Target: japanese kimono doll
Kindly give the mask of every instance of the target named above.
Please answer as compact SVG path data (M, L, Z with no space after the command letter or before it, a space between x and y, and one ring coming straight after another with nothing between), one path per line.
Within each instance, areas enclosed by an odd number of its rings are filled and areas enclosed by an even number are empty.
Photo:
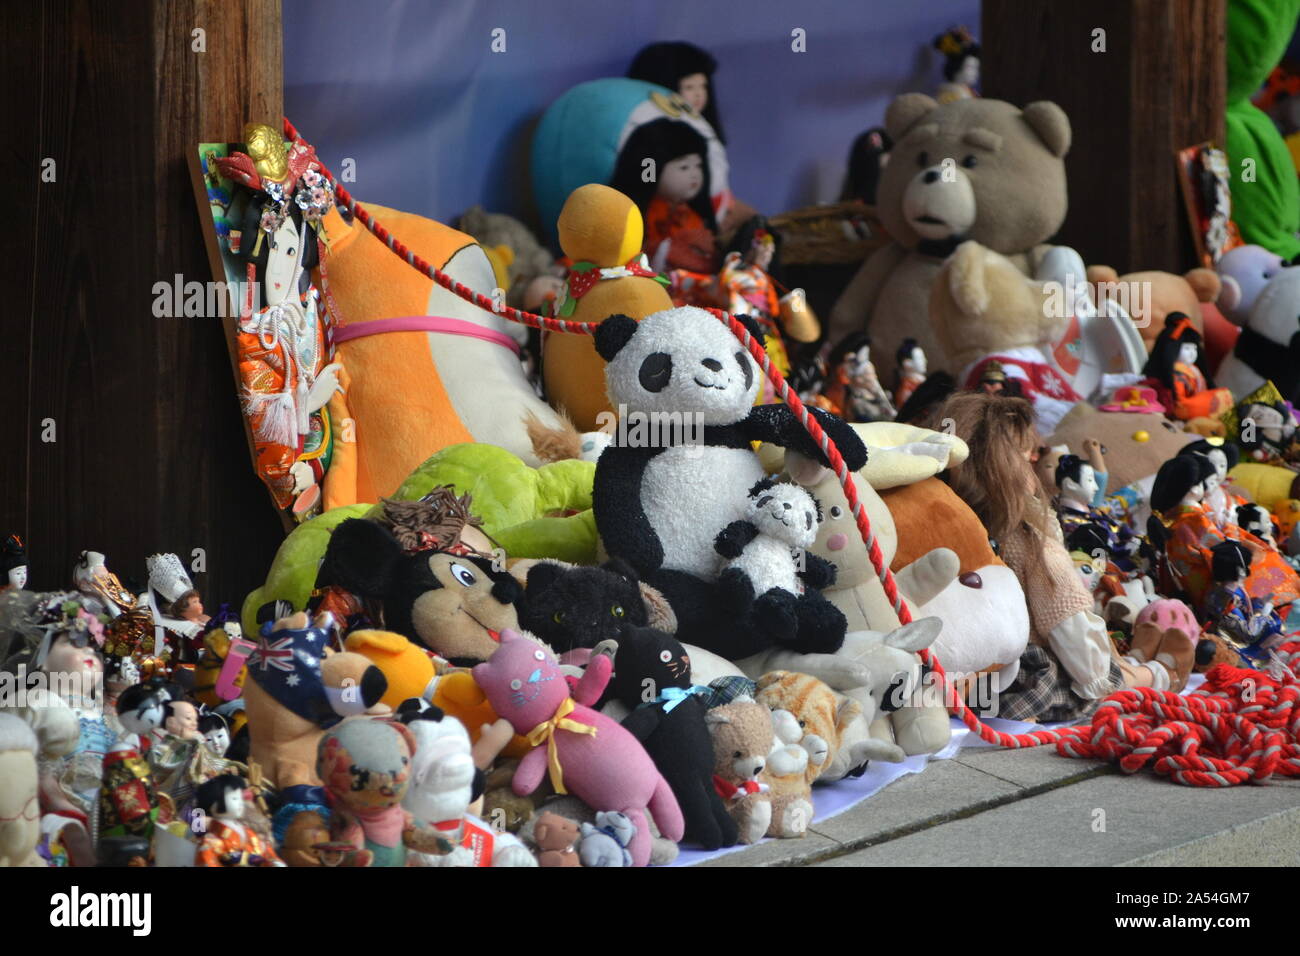
M324 243L319 220L333 206L333 190L320 171L313 148L300 139L286 147L279 134L267 126L252 124L244 130L249 152L215 160L224 175L247 189L231 206L244 202L242 215L229 217L241 227L229 230L229 248L246 266L248 284L241 311L237 342L243 408L252 430L257 474L266 483L278 507L302 521L319 511L323 480L329 464L334 429L326 406L338 390L341 365L334 363L330 317L311 278L311 270L323 261Z
M1207 369L1202 338L1185 314L1176 312L1167 315L1166 324L1154 343L1143 373L1161 386L1169 400L1164 402L1176 419L1187 421L1202 418L1217 418L1233 406L1232 392L1214 386Z
M1152 511L1161 514L1168 527L1169 536L1165 546L1170 569L1195 606L1203 607L1214 582L1212 561L1214 547L1228 540L1238 541L1251 553L1250 570L1242 585L1248 597L1270 600L1274 608L1284 609L1300 596L1300 578L1279 553L1255 536L1232 524L1222 531L1202 506L1206 492L1206 482L1214 473L1214 465L1208 458L1193 454L1176 456L1160 467L1151 494Z

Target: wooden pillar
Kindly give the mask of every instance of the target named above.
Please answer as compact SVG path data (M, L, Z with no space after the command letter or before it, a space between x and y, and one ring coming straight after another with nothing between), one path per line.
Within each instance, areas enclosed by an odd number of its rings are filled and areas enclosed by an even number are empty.
M1197 264L1176 172L1175 151L1208 140L1223 145L1226 86L1225 62L1226 0L1093 0L1071 3L1036 0L984 0L982 7L982 93L1021 105L1043 99L1055 101L1069 114L1073 128L1073 144L1066 161L1070 195L1070 214L1055 241L1075 247L1088 263L1107 263L1122 272L1154 269L1183 273Z
M284 533L263 488L252 473L221 320L216 317L156 317L154 283L212 280L186 158L200 140L238 140L244 123L253 118L278 123L282 110L281 20L279 0L53 0L45 4L0 4L6 101L14 115L0 159L0 177L9 195L7 251L0 264L9 301L0 313L0 374L6 406L0 429L0 535L17 531L28 543L32 589L66 587L73 562L82 549L103 551L111 569L143 586L145 556L156 551L175 551L189 568L210 613L222 600L237 605L261 581Z

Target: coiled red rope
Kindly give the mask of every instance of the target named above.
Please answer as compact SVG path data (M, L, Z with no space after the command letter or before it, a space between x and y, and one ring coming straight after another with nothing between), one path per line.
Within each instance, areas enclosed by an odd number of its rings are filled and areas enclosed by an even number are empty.
M988 743L1013 750L1055 743L1060 755L1116 761L1129 773L1148 766L1182 784L1197 786L1226 786L1263 781L1273 774L1300 775L1300 710L1296 706L1300 691L1293 673L1265 684L1254 670L1231 675L1217 667L1216 693L1197 692L1186 696L1144 688L1123 690L1102 701L1089 724L1010 735L987 726L950 687L943 666L928 648L919 653L937 676L946 701L971 731ZM737 337L826 456L842 488L877 575L901 623L914 620L879 547L847 467L838 449L743 324L721 310L709 309ZM598 324L547 317L506 306L457 281L412 251L358 203L321 161L321 172L333 186L337 202L415 270L467 301L516 322L551 332L592 335ZM282 131L291 141L300 138L287 116ZM1245 687L1256 688L1259 697L1247 703L1243 698ZM1286 645L1300 652L1300 644Z

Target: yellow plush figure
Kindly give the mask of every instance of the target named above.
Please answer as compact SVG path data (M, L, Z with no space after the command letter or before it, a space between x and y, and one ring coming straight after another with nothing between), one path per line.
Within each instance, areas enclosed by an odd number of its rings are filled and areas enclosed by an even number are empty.
M345 640L345 650L364 656L384 674L388 687L380 702L395 710L406 699L431 696L435 670L432 659L405 636L389 631L364 629L351 632Z
M448 715L456 718L465 726L473 743L478 744L484 726L494 725L499 718L484 694L468 671L453 671L439 678L431 702ZM521 758L532 749L525 737L515 734L501 752L502 757Z
M553 411L535 396L519 361L519 343L525 328L467 301L415 270L358 222L347 222L333 209L322 220L329 243L322 283L339 321L334 334L337 360L346 368L339 381L345 390L330 402L331 420L337 423L333 459L325 483L325 509L361 502L373 502L393 493L407 476L430 455L452 444L474 441L503 446L530 464L538 465L524 422L530 413L551 428L561 424ZM373 216L414 252L462 284L490 298L499 284L489 258L472 237L433 220L378 206L366 206Z
M1288 468L1278 465L1247 461L1243 461L1232 468L1227 475L1227 483L1243 491L1248 499L1270 511L1280 508L1287 500L1300 496L1300 475Z
M557 304L560 317L579 322L602 321L610 315L620 313L639 320L649 314L674 307L664 284L634 263L642 247L644 226L641 212L632 200L608 186L588 183L571 193L557 220L559 243L572 264L565 290ZM606 394L603 359L596 353L592 336L546 332L543 341L543 373L548 400L555 408L565 410L581 432L597 430L597 414L610 410Z

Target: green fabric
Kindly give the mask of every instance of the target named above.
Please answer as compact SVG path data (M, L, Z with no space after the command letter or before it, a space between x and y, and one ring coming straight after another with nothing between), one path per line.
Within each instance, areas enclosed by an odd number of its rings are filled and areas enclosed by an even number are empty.
M1248 101L1280 60L1300 18L1300 0L1229 0L1227 16L1227 75L1226 146L1231 174L1233 216L1246 242L1258 244L1288 259L1300 254L1300 241L1295 236L1300 227L1300 181L1285 141L1270 118ZM1243 181L1243 160L1252 160L1254 181Z
M553 558L577 564L596 564L596 527L591 510L595 463L577 460L559 461L534 469L505 449L490 444L466 443L447 447L419 465L392 496L398 500L416 500L439 486L451 486L457 495L470 493L472 512L483 519L483 530L500 545L510 558ZM271 600L286 600L297 611L304 607L315 584L316 573L334 527L347 518L372 516L380 506L363 503L333 509L297 527L278 549L264 585L247 595L241 616L246 636L257 634L257 610Z

